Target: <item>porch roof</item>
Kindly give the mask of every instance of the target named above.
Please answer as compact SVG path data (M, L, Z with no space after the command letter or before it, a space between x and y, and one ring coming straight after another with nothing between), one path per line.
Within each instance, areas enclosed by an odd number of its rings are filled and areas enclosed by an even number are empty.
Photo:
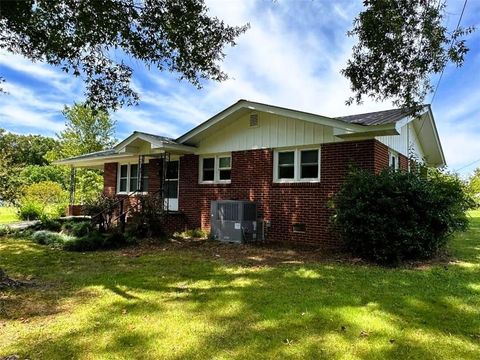
M195 149L194 147L177 143L174 139L144 132L135 131L128 137L116 145L111 149L85 154L78 156L60 160L54 161L55 165L69 165L73 167L96 168L101 168L105 162L115 162L131 160L141 155L154 155L166 152L173 154L182 154L193 153Z

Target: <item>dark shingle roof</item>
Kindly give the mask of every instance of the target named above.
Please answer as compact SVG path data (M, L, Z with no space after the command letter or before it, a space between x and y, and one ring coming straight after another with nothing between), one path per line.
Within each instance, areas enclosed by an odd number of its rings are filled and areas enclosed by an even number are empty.
M176 143L175 139L158 135L153 134L139 131L134 131L134 133L142 134L144 136L148 138L148 137L154 140L161 141L168 144L177 144L177 141Z
M115 154L115 150L113 149L109 149L101 151L90 153L89 153L65 159L62 160L78 160L94 158L99 157L107 156Z
M374 112L359 114L347 116L337 117L336 119L349 123L354 124L370 126L373 125L382 125L387 124L394 123L411 114L413 110L403 109L393 109L389 110Z

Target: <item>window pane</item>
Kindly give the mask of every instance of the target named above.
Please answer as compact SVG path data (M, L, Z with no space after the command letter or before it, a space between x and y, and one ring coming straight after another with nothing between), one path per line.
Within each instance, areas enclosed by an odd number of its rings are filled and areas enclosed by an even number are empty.
M179 162L177 161L169 161L167 165L167 171L166 178L169 179L178 179L178 172Z
M179 197L178 196L178 181L167 181L165 184L165 197L170 199Z
M145 192L148 192L148 187L149 185L148 178L149 177L143 179L143 189L141 189Z
M205 181L213 181L214 179L214 170L212 169L207 170L205 168L203 171L203 175L202 180Z
M231 170L220 170L220 172L219 176L220 180L230 180L231 178Z
M318 150L307 150L305 151L301 151L301 163L304 164L306 163L311 164L317 164L318 162Z
M148 177L149 173L149 171L148 164L143 164L142 169L142 176L144 177Z
M279 165L293 165L294 163L294 153L293 151L291 152L284 152L278 153L278 161Z
M121 165L120 170L120 177L125 178L128 176L128 165Z
M136 177L131 177L130 180L130 190L128 191L136 191L138 188L138 178Z
M281 166L280 168L279 166L279 171L278 175L279 179L293 179L294 177L294 166Z
M132 164L130 170L130 176L133 177L138 177L138 164Z
M318 176L318 165L302 165L301 168L301 178L317 178Z
M214 169L215 165L215 159L213 158L204 158L203 161L203 169Z
M231 160L231 158L229 157L220 157L219 160L219 168L230 168Z
M126 192L127 190L127 180L126 178L124 179L120 179L120 187L119 192Z

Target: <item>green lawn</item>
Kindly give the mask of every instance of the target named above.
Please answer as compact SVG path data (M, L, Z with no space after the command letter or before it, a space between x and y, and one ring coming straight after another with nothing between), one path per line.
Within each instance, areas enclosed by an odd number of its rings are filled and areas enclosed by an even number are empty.
M478 359L480 352L480 212L475 212L472 219L473 227L468 233L458 235L452 243L451 252L456 260L413 268L391 269L333 261L314 262L310 261L262 261L263 250L219 246L212 251L206 251L207 244L195 246L178 246L168 245L145 249L91 253L68 253L39 246L27 241L8 239L0 239L0 264L13 276L23 278L33 276L36 286L0 294L0 356L15 354L32 359L190 359L263 359L304 358L377 359ZM237 253L238 260L228 259Z
M17 214L17 209L16 209L12 207L0 207L0 224L6 224L17 221L19 220Z

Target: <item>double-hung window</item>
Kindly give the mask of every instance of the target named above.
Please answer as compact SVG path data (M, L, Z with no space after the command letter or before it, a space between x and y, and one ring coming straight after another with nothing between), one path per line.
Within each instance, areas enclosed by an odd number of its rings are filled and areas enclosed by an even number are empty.
M140 178L143 177L142 191L147 193L148 189L148 164L143 164L143 175L142 177L139 171L139 167L137 163L133 164L123 164L119 165L118 178L117 184L118 188L118 193L127 193L136 191L140 189Z
M320 182L320 150L318 149L302 149L280 150L276 151L274 155L274 182Z
M230 183L231 179L231 175L232 163L231 155L216 155L214 156L205 156L200 158L200 166L199 183Z

